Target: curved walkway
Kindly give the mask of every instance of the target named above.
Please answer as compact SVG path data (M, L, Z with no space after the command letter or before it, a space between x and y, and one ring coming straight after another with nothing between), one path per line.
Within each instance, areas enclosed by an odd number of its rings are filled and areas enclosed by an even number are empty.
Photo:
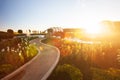
M40 39L36 39L31 42L32 43L33 43L37 45L37 46L40 50L40 54L37 55L36 58L34 58L30 64L24 67L25 68L13 77L9 79L9 80L46 80L47 78L51 73L57 64L60 56L59 50L56 48L52 46L47 45L42 43L40 43ZM1 79L4 80L8 80L8 79Z

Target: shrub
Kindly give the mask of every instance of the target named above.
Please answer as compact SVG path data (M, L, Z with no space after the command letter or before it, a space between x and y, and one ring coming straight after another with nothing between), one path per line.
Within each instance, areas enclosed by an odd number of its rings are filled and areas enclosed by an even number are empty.
M0 52L1 50L0 55L0 78L4 77L5 76L18 68L30 60L35 56L36 56L38 52L36 46L33 44L29 44L29 40L26 38L16 38L14 39L6 40L5 43L2 43L1 41L0 46L1 44Z
M106 70L106 69L92 68L93 74L93 80L120 80L120 70L118 69L110 68Z
M1 65L0 66L0 78L1 78L10 73L14 70L14 66L13 66L10 64L3 64Z
M32 44L33 45L30 44L27 48L26 53L27 57L29 60L35 56L36 56L38 51L37 50L36 46Z
M57 66L53 73L48 79L49 80L82 80L82 74L79 69L73 66L68 64L63 64L65 65L61 65Z

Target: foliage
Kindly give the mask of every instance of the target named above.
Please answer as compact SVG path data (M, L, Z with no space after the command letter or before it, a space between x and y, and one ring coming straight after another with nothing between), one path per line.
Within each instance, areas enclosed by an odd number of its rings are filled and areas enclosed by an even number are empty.
M9 29L8 28L7 33L12 34L15 32L11 29Z
M0 31L0 41L2 41L2 39L9 39L14 37L14 34L11 34L6 32Z
M0 42L0 50L5 49L7 49L7 47L12 48L12 47L16 47L17 45L17 44L21 43L22 39L20 38L15 38L13 39L8 39Z
M119 51L120 46L117 46L113 44L110 42L104 41L100 43L81 43L74 40L66 39L57 39L51 38L46 40L42 42L44 42L48 44L56 46L60 51L60 60L57 66L67 64L72 65L78 68L81 72L83 76L83 80L120 80L119 75L119 69L115 69L117 68L120 68L120 49ZM91 67L96 67L93 69L91 69ZM52 80L58 79L59 78L53 77L56 78ZM53 74L55 74L54 71ZM65 72L64 76L66 74ZM61 76L56 76L59 77ZM47 79L49 80L49 78Z
M19 31L18 29L18 33L21 34L24 32L20 29Z
M5 76L18 68L30 60L36 55L37 55L37 51L38 53L36 46L33 44L29 44L29 39L27 38L15 38L13 39L7 40L3 43L0 43L0 45L2 45L0 48L0 64L2 67L0 69L1 72L0 75L3 75L1 76L0 77L1 78ZM7 67L5 66L6 64L7 66ZM6 73L5 70L5 68L6 69ZM8 70L9 68L9 71L7 71ZM4 68L4 72L3 70Z
M34 39L39 38L37 36L35 37L29 37L28 40L30 41Z
M1 65L0 66L0 78L5 76L6 75L10 73L14 70L14 66L10 64L3 64Z
M82 74L79 69L71 65L67 64L65 64L61 65L57 66L57 67L54 71L52 75L51 74L50 78L47 79L50 80L82 80Z
M117 52L117 58L118 64L120 67L120 49L118 49Z
M92 78L92 73L90 69L90 62L88 57L86 57L85 53L81 51L83 50L79 49L82 47L78 46L78 43L73 43L69 41L67 41L56 39L52 39L52 41L50 41L50 39L47 40L51 42L46 43L48 44L52 43L52 45L54 45L59 48L59 49L61 53L60 62L59 60L59 65L62 65L67 64L72 65L76 67L82 72L83 76L83 80L91 80ZM80 50L77 50L78 49Z
M51 42L52 38L48 38L40 41L47 44L51 44L52 46L52 40Z
M27 48L26 52L27 58L31 59L32 58L36 55L37 55L38 50L37 49L35 46L36 45L31 44L33 45L29 45Z
M118 69L111 68L107 69L104 69L92 68L93 74L93 80L120 80L120 70Z
M53 45L57 47L60 51L61 57L66 56L68 56L72 54L75 55L73 54L77 54L81 55L82 53L82 55L86 60L89 59L89 60L93 66L94 66L106 69L110 67L119 68L120 68L120 61L119 63L120 59L119 61L120 57L119 48L120 46L117 46L113 44L110 42L102 41L104 42L98 43L82 43L75 41L63 39L59 40L61 39L55 39L51 38L53 39L47 39L46 38L45 43Z

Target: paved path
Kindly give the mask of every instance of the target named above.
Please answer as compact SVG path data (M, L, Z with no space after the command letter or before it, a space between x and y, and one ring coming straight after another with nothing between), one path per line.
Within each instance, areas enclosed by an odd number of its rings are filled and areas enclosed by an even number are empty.
M59 59L59 53L58 49L57 49L54 47L42 44L41 42L40 44L40 39L34 39L36 40L32 41L33 44L34 42L37 46L41 51L40 51L41 53L36 56L38 57L34 59L34 60L30 65L26 66L24 70L23 70L18 74L9 80L46 80L46 79L55 67Z

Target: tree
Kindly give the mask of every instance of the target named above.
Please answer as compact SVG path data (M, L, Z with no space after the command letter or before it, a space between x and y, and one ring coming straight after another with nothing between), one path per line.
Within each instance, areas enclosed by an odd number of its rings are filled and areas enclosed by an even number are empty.
M12 29L8 29L7 32L9 35L8 37L11 38L15 37L14 36L14 31Z
M18 29L18 33L21 34L24 32L20 29L19 31Z
M9 29L8 28L7 33L13 34L15 32L11 29Z
M29 28L29 33L31 33L31 30Z

